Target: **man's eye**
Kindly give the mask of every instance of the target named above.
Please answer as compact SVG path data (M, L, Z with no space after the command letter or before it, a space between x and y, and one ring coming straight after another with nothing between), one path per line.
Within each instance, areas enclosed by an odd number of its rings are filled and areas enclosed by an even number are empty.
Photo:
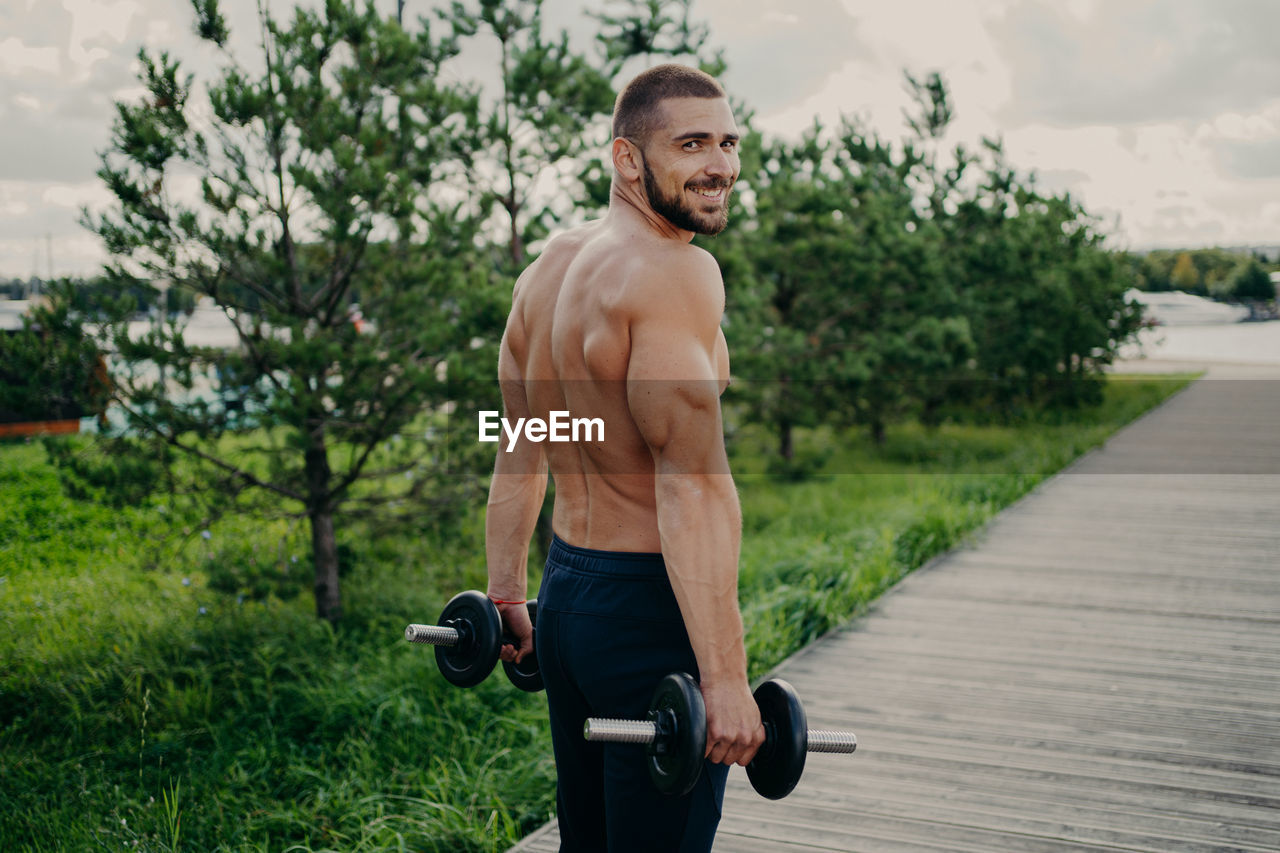
M699 145L697 141L692 140L685 143L683 147L686 150L696 150Z

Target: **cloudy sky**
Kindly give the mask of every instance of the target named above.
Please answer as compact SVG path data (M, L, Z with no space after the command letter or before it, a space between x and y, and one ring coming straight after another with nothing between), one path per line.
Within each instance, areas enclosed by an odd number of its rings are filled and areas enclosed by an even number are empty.
M951 86L957 115L950 141L974 144L984 135L1003 137L1009 161L1021 170L1036 172L1043 187L1070 191L1103 220L1116 248L1280 244L1280 2L1274 0L801 0L694 0L695 16L710 25L714 44L724 47L730 67L724 81L733 94L754 108L761 130L794 136L817 116L830 126L843 114L861 116L886 138L902 135L903 72L941 71ZM91 273L103 258L96 239L77 224L79 208L107 203L96 175L97 153L107 142L114 100L136 94L135 57L140 46L169 49L198 71L212 67L213 56L190 36L191 17L187 0L0 0L0 276ZM593 25L582 16L583 0L545 0L549 20L586 39ZM253 36L254 0L222 0L233 28ZM413 17L444 0L407 0L407 13ZM270 9L283 11L291 0L269 0ZM375 0L392 13L396 0Z

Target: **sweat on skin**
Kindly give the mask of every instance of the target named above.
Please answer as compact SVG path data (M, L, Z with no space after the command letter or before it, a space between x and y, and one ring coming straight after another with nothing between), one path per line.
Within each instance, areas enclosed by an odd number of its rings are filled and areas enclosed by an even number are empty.
M480 442L500 442L500 435L496 432L499 427L508 440L504 452L512 453L522 432L526 440L533 442L549 441L554 442L604 441L604 421L600 418L573 418L568 411L556 410L549 412L549 418L545 420L537 417L518 418L513 425L507 418L501 417L499 411L488 410L479 412L478 434Z

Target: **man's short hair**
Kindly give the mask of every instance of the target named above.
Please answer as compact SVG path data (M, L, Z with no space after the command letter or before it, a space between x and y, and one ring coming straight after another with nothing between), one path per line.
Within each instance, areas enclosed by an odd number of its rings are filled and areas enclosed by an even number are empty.
M616 99L613 115L612 134L614 138L623 137L643 146L661 118L659 111L662 101L673 98L695 97L702 98L726 98L724 90L713 77L695 68L672 63L655 66L641 73L626 85Z

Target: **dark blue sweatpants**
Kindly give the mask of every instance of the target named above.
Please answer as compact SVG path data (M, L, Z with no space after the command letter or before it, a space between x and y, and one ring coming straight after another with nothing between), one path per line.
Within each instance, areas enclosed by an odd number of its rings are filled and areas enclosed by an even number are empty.
M538 597L537 654L547 693L558 780L557 803L562 853L705 853L710 850L719 820L728 766L706 762L697 784L687 796L673 797L658 793L649 776L644 746L589 743L582 736L586 717L645 718L657 682L669 672L682 671L698 678L696 663L661 554L602 551L575 547L554 536Z

